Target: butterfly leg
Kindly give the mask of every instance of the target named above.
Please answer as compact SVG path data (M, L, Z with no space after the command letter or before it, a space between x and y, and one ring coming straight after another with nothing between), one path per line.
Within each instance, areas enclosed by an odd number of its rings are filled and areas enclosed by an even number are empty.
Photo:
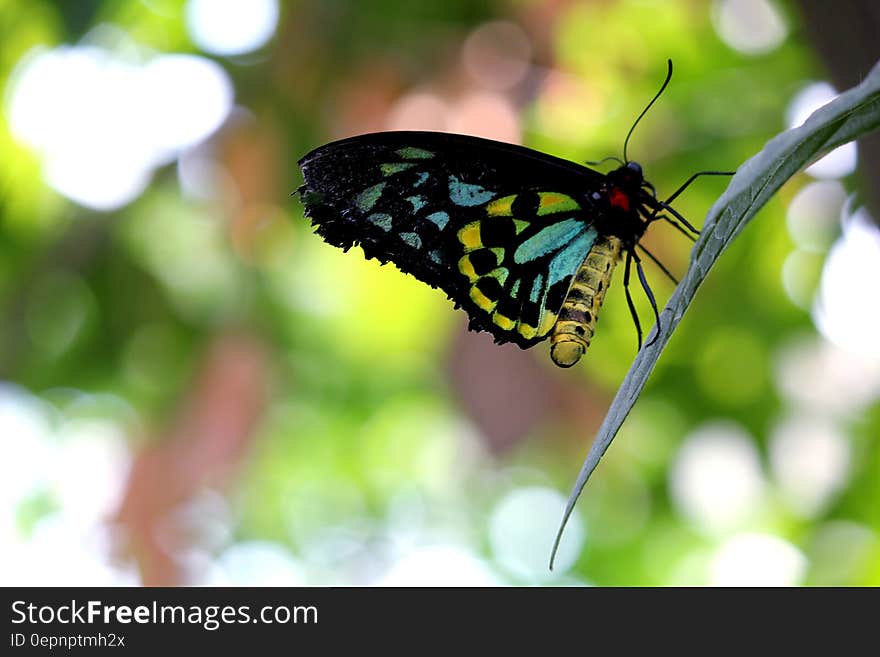
M662 209L673 215L684 227L695 235L699 235L701 232L688 222L682 215L669 205L692 184L695 180L701 176L732 176L736 172L720 171L703 171L694 174L670 196L666 199L662 201L657 201L655 196L654 201L651 205L654 209L654 213L648 221L653 221L661 218L671 223L681 230L681 226L679 226L670 218L662 215L656 216Z
M631 251L627 251L624 273L624 279L623 283L627 302L634 323L637 330L638 344L637 350L641 349L643 336L638 315L634 305L629 285L629 280L633 256Z
M689 187L698 177L707 175L720 176L731 176L735 174L735 172L719 171L702 171L694 174L670 196L663 202L666 206L669 204Z
M636 264L637 273L639 277L640 283L648 298L655 316L656 322L654 337L646 346L650 346L654 344L658 338L661 328L661 320L655 298L646 278L641 262L641 260L635 252L632 252L632 257Z

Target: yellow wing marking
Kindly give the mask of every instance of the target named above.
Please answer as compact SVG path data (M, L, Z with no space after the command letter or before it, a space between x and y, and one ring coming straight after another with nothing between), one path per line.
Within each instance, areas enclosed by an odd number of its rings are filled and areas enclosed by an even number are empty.
M517 196L515 195L508 196L497 199L489 203L486 207L487 215L490 216L512 216L512 204L515 200Z
M580 205L571 197L562 193L552 192L539 192L539 205L537 211L537 215L542 216L549 214L580 209Z
M468 223L458 231L458 238L465 248L466 251L472 251L483 247L480 232L480 221Z
M470 297L479 308L489 313L495 308L497 302L492 301L487 297L474 285L470 289Z
M492 315L492 321L498 326L502 329L506 331L511 331L516 325L515 321L501 314L496 310Z
M460 272L468 278L471 283L473 283L480 278L476 273L470 260L469 255L464 255L459 261L458 266Z

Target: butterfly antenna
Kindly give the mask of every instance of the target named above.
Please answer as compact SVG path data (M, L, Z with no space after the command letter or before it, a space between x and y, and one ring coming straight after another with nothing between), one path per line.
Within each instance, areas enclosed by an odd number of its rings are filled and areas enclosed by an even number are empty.
M597 161L585 161L584 164L591 166L600 166L606 162L611 161L617 161L622 167L625 163L615 156L609 156Z
M667 59L668 69L666 78L660 89L637 118L630 129L625 140L623 150L623 155L624 161L629 162L627 155L627 148L629 140L634 130L640 121L647 112L664 91L671 79L673 67L671 59Z
M638 315L630 292L629 283L629 279L633 255L631 251L627 251L624 274L624 287L625 295L629 309L637 331L638 342L638 346L637 350L640 350L642 346L642 332Z

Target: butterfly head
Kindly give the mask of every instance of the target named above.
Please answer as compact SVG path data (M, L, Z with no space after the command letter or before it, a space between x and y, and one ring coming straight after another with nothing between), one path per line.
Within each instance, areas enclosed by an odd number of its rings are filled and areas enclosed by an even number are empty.
M643 180L644 181L642 168L640 164L634 161L629 161L622 167L625 171L624 174L627 180L633 181L640 185Z
M616 189L630 196L638 196L639 191L644 184L644 178L641 164L631 161L610 172L607 177L609 189Z

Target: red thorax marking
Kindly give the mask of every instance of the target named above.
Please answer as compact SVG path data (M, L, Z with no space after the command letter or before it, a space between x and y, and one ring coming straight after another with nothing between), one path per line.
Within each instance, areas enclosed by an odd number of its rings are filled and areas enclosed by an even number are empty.
M618 188L613 188L610 193L609 199L612 206L620 208L625 211L630 211L630 201L627 195Z

